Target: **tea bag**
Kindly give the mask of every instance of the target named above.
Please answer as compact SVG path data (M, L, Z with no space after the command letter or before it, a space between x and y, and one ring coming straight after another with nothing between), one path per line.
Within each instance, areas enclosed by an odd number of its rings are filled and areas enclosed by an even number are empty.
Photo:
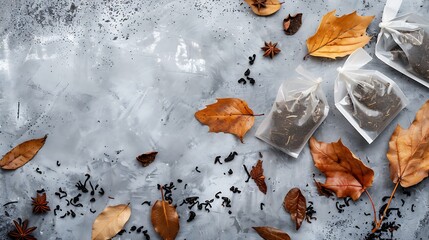
M348 57L343 67L338 69L339 74L336 80L334 92L335 104L338 109L353 126L365 139L368 143L372 143L376 138L384 129L408 103L408 100L395 82L380 72L373 70L366 70L360 69L373 59L360 47Z
M390 66L425 86L429 88L429 20L413 13L407 14L396 18L400 6L403 0L387 0L380 25L381 30L378 36L375 53L378 58Z
M328 115L329 107L325 95L320 87L321 79L312 76L303 68L300 65L296 70L297 76L284 82L280 87L275 101L270 112L256 132L256 137L266 142L291 156L296 158L314 132Z

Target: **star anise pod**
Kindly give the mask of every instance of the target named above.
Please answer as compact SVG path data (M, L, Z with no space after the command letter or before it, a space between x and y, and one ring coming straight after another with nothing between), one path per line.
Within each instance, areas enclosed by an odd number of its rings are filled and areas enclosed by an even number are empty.
M46 201L46 193L44 193L41 195L37 194L37 196L36 198L32 198L33 202L32 203L33 207L34 205L33 209L33 213L38 214L46 213L47 212L51 210L49 206L46 204L50 203Z
M262 8L266 8L266 1L268 0L253 0L253 4L252 5L256 7L258 10L258 11Z
M17 219L19 220L17 221L14 220L13 222L15 226L15 230L12 231L8 233L8 236L16 240L36 240L38 239L33 236L30 234L38 228L36 227L29 227L28 229L28 220L24 220L21 225L21 219Z
M268 57L272 58L281 51L280 49L276 47L277 45L277 43L268 42L270 43L265 42L265 46L261 48L264 52L264 57Z

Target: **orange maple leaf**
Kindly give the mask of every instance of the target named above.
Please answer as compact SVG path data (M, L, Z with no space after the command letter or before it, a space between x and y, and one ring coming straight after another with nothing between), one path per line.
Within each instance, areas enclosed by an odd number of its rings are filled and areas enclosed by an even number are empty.
M313 136L310 140L310 149L315 165L326 177L326 182L321 186L334 192L339 198L344 197L351 197L355 202L365 190L371 186L374 178L374 171L363 164L361 160L356 157L340 140L338 142L330 143L318 142Z
M236 135L243 143L243 138L249 129L253 126L254 122L254 115L252 110L248 106L246 102L240 99L236 98L219 98L216 103L209 105L204 109L196 112L195 115L196 119L203 124L208 125L210 132L221 132L230 133Z

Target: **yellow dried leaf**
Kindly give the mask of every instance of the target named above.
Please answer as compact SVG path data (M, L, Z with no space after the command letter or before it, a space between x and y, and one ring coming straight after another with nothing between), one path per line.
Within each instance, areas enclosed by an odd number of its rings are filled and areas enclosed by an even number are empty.
M107 207L98 215L93 224L92 231L92 240L107 240L113 238L117 233L121 231L126 223L129 219L131 215L131 209L128 204L120 204L122 205L110 206Z
M365 46L369 42L370 38L366 33L366 29L374 18L374 16L361 16L357 15L356 11L352 13L338 17L335 16L335 10L328 13L323 17L316 33L311 37L307 41L308 55L320 57L325 57L334 59L337 57L343 57L348 55L358 48Z
M409 187L419 183L425 178L428 177L429 171L429 101L427 101L416 114L416 118L408 129L404 129L398 125L391 137L389 144L389 149L387 153L387 157L390 163L390 177L395 184L399 181L402 187Z
M0 161L0 168L7 170L14 170L21 167L33 159L33 158L43 146L46 140L47 136L37 139L33 139L22 143L17 146L7 153Z
M245 0L245 1L251 8L253 12L257 15L262 16L266 16L271 15L278 11L281 7L281 3L277 0Z

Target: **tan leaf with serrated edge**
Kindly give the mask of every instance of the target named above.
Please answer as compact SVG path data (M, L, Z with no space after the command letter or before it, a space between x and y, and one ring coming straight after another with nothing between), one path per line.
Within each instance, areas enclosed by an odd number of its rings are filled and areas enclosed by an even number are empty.
M268 240L289 240L291 239L289 235L286 233L276 228L265 226L261 226L263 227L253 227L253 228L263 239Z
M254 115L252 110L248 106L246 102L240 99L236 98L219 98L216 103L207 106L206 108L195 113L195 117L199 122L208 126L210 132L221 132L230 133L236 135L243 143L243 138L249 129L253 126L254 122Z
M365 190L371 186L374 178L374 171L363 164L361 160L356 157L341 141L330 143L318 142L313 136L309 143L312 156L316 167L326 176L326 180L324 184L322 184L323 187L332 191L340 198L345 197L351 197L355 202Z
M108 206L98 215L93 224L92 231L92 240L107 240L112 238L117 235L117 233L121 231L126 223L129 219L131 215L131 209L128 204L122 204L114 206Z
M338 17L335 16L335 10L326 14L322 19L316 33L311 37L307 39L308 55L320 57L325 57L334 59L337 57L343 57L348 55L358 48L365 46L369 42L370 38L366 33L366 29L374 18L374 16L361 16L357 15L356 11L352 13Z
M395 184L399 181L402 187L409 187L419 183L425 178L428 177L429 171L429 101L427 101L420 109L417 113L415 119L408 129L404 129L398 125L393 133L389 142L389 149L387 153L387 157L390 163L390 177Z
M292 221L295 222L296 228L296 230L298 230L306 216L306 212L307 208L306 204L306 200L299 188L292 188L287 194L284 199L283 205L285 209L288 213L290 213Z
M7 153L0 161L0 168L7 170L14 170L21 167L33 159L33 158L43 146L47 138L47 134L46 136L42 138L29 140L22 143L17 146Z
M277 12L281 7L282 2L281 4L278 0L244 0L251 8L251 9L256 15L263 16L268 16L273 14Z

